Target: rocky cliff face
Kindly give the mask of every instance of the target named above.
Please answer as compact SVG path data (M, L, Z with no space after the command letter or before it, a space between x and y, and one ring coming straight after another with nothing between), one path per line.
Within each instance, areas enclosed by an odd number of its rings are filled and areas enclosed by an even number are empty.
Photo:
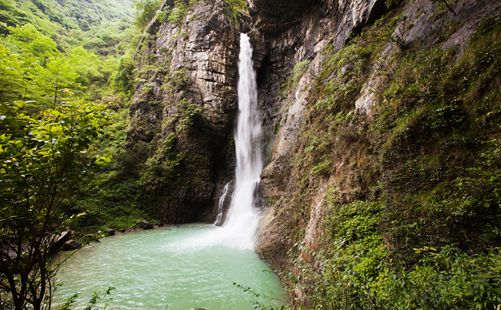
M262 175L262 190L266 204L259 234L258 252L278 270L289 291L293 305L319 305L328 308L403 308L410 303L426 308L449 307L468 304L468 296L453 297L458 304L433 304L420 294L408 294L387 279L399 279L401 287L425 291L418 283L449 281L462 267L442 267L420 274L437 257L477 259L501 241L496 228L501 222L499 208L500 168L499 39L501 3L494 1L459 0L455 1L414 0L340 0L278 1L249 0L250 34L254 45L260 104L263 113L266 167ZM131 111L130 151L137 160L133 165L145 186L154 209L167 223L211 218L211 209L224 183L231 178L233 169L232 127L235 114L238 42L238 26L232 20L223 1L199 1L178 21L151 23L150 35L139 52L141 78ZM431 289L446 300L444 288L437 284Z
M418 260L411 247L458 243L471 250L479 232L465 226L480 218L493 224L499 221L499 214L493 215L495 203L490 205L490 211L475 210L473 215L439 223L423 218L453 211L432 211L431 202L419 201L413 197L430 192L468 175L467 170L458 171L445 161L451 160L466 167L477 166L475 162L467 159L468 154L480 154L477 146L449 141L451 135L464 126L479 126L459 135L476 135L476 139L487 141L492 135L480 133L484 125L476 124L472 118L485 116L486 111L477 111L462 120L470 125L452 125L444 131L427 123L435 117L446 127L452 115L433 115L434 111L450 108L463 116L467 105L476 105L485 98L489 102L487 110L494 111L494 102L486 98L493 95L496 82L487 83L485 93L475 99L444 82L432 90L433 78L444 79L451 74L451 67L469 61L467 54L478 52L472 40L479 40L475 34L482 25L496 22L488 19L500 13L500 3L469 1L456 1L450 6L438 1L322 1L298 2L280 1L268 2L256 0L249 2L253 14L252 35L256 49L260 102L265 115L268 163L262 175L263 191L269 207L261 226L258 251L278 269L282 271L295 305L321 304L313 298L315 287L332 285L312 275L326 273L335 281L327 265L340 255L331 242L337 228L332 226L340 209L363 203L376 203L382 205L375 234L383 241L389 254L384 258L412 264ZM422 95L392 94L394 88L407 89L421 86ZM437 232L423 227L418 222L437 225ZM417 225L415 231L402 233L404 225ZM401 125L413 132L400 137ZM413 63L414 69L406 67L413 57L421 59ZM483 246L495 244L496 237L492 237ZM431 167L415 167L420 160ZM413 113L424 113L410 123ZM436 158L440 163L428 163L427 158ZM439 143L454 145L440 149ZM412 74L422 76L410 82ZM440 62L429 54L436 54ZM445 94L439 98L434 92ZM337 264L331 269L342 268ZM286 14L281 10L293 10ZM324 295L323 302L330 299Z
M145 201L162 220L169 223L180 223L201 220L214 220L213 204L218 186L223 180L231 178L233 157L232 146L232 129L236 103L237 65L239 27L224 1L200 1L193 5L185 5L181 2L164 1L160 14L148 27L146 35L136 55L139 65L138 81L130 113L131 117L128 146L131 169L135 170L143 185Z

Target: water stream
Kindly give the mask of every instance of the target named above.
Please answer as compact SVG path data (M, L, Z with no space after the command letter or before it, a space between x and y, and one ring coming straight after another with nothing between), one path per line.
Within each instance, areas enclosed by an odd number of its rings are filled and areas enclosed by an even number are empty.
M220 226L222 224L224 213L224 206L231 182L228 182L224 187L223 192L218 202L218 212L216 220L214 223L214 225Z
M207 224L179 226L175 228L122 235L104 239L101 243L88 246L78 252L66 262L57 278L64 284L56 291L55 302L60 303L78 291L81 295L77 302L77 309L84 307L94 291L103 292L111 286L117 289L108 303L110 309L189 309L199 307L210 309L252 309L256 302L268 308L283 305L284 297L279 280L265 263L261 261L254 251L256 231L260 220L260 213L256 205L261 172L263 168L261 152L261 123L257 106L257 93L256 78L252 62L252 48L247 34L242 34L240 42L238 97L239 109L237 127L234 134L237 162L231 204L225 223L221 227ZM219 202L219 214L215 224L220 224L223 216L222 208L229 192L227 183Z
M198 248L216 245L221 245L248 250L253 250L255 246L256 232L260 218L260 212L256 205L258 198L258 190L260 179L260 175L263 169L261 143L261 123L257 103L257 90L256 75L253 67L252 56L253 51L248 34L241 34L240 41L239 68L238 97L238 112L237 127L234 133L236 156L235 185L231 200L231 205L225 222L222 226L210 233L196 236L180 241L176 246L180 248ZM226 199L227 192L223 192L222 200Z
M238 104L239 110L237 128L234 137L235 141L237 162L235 174L235 189L233 193L232 200L227 219L223 227L223 236L226 243L247 249L253 249L255 242L255 235L259 221L260 215L256 207L257 193L260 180L260 175L263 169L261 143L261 122L257 105L257 93L256 76L252 61L252 49L249 37L245 34L241 34L239 62Z

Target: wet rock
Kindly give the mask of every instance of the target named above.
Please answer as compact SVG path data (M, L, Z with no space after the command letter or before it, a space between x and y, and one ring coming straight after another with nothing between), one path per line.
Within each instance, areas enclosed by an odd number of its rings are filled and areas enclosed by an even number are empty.
M54 240L50 247L50 253L53 254L60 250L67 241L71 239L73 235L73 231L69 230L68 230L60 233L59 235L55 236Z
M57 249L61 247L66 241L70 240L73 235L73 231L69 230L61 232L58 236L57 236L55 241L54 242L53 247L57 248Z
M69 239L71 240L66 241L62 247L62 250L66 251L70 251L75 250L81 247L81 244L75 240L73 239Z
M107 229L106 228L105 233L109 236L114 236L116 234L116 230L111 228Z
M256 18L255 24L256 24L270 32L276 33L286 27L299 21L299 17L306 12L317 8L322 2L322 0L276 0L272 1L266 0L250 0L250 7L251 15Z
M154 225L145 220L144 220L137 222L137 226L138 226L143 229L147 230L155 228L154 227Z

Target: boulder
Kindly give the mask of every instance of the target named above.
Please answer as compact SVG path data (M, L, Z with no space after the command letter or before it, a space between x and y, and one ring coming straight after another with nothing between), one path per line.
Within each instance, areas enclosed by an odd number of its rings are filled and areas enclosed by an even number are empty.
M99 242L99 233L97 234L87 234L83 236L83 240L85 240L85 242Z
M75 240L73 239L69 239L71 240L66 241L62 247L62 250L66 251L70 251L75 250L81 247L81 244Z
M56 236L54 241L51 246L51 250L52 248L55 252L56 251L61 248L66 241L70 240L73 235L73 232L70 230L69 230L61 232L59 235Z
M112 228L107 229L105 231L106 235L110 236L114 236L116 234L116 230Z
M138 226L143 229L147 230L149 229L153 229L154 227L154 225L145 220L140 220L142 221L137 222L137 226Z

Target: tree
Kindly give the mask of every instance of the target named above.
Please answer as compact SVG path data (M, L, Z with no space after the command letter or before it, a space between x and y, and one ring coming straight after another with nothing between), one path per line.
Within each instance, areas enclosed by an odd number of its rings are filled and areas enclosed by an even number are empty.
M36 108L28 102L17 101L10 104L0 103L0 182L0 292L5 300L0 300L0 307L12 307L19 310L28 307L35 309L50 308L50 302L57 265L53 261L51 248L54 241L72 219L65 216L64 205L71 200L74 190L93 160L85 155L86 148L98 135L106 117L105 109L98 105L80 102L71 103L63 102L54 109L46 109L33 112Z
M134 0L134 6L136 10L136 18L135 23L138 28L142 29L148 25L148 24L155 16L160 7L160 0Z

